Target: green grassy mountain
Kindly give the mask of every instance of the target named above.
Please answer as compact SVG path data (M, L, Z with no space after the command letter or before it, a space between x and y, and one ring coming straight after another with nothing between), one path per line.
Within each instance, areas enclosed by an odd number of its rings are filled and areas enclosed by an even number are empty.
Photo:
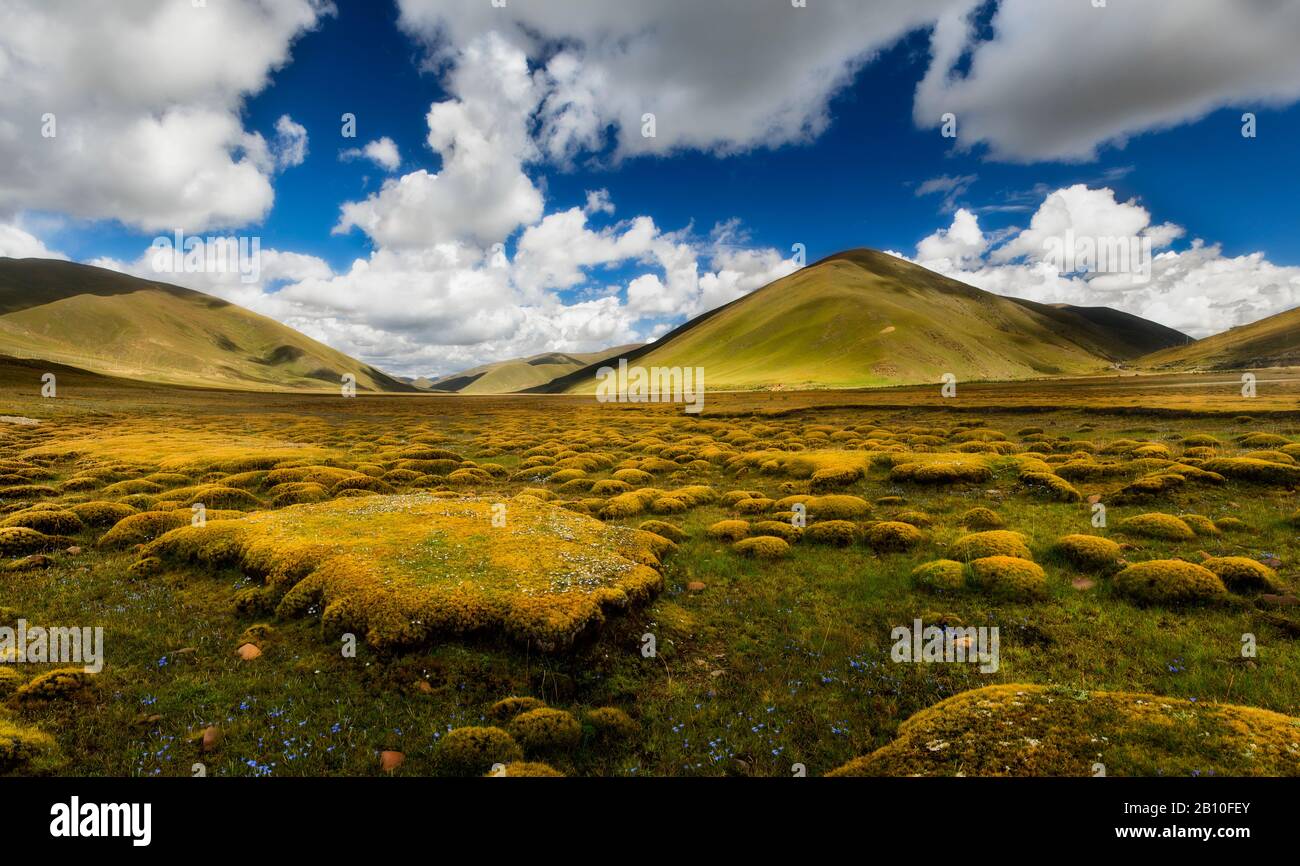
M1137 364L1142 367L1160 371L1198 370L1229 370L1274 367L1300 366L1300 307L1289 311L1194 342L1160 351L1140 359Z
M467 394L507 394L543 387L558 378L640 348L640 343L593 353L566 353L554 352L489 364L427 382L416 380L416 385L436 392Z
M55 260L0 258L0 354L55 362L112 376L176 384L263 390L298 389L337 390L345 373L354 374L358 391L414 391L412 387L266 317L203 293L87 265Z
M709 389L840 388L936 383L948 372L962 381L1020 379L1101 372L1150 352L1187 342L1187 337L1176 331L1115 310L1046 305L997 296L872 249L855 250L830 257L688 323L643 349L625 354L630 363L646 367L703 367ZM561 378L538 391L589 393L595 389L595 365Z

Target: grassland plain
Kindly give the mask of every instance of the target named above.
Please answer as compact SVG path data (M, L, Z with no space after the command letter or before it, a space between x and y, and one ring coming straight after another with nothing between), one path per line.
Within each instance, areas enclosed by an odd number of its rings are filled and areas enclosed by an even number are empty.
M1235 377L1171 376L963 386L954 402L930 388L814 393L710 394L704 417L688 417L661 406L601 405L589 398L287 395L157 387L59 369L59 397L39 397L41 363L3 362L0 415L38 423L0 423L0 534L4 549L0 622L105 627L106 666L98 675L50 675L58 665L0 665L0 770L20 774L187 776L201 762L209 775L483 774L499 763L521 775L790 775L799 763L811 774L1089 774L1101 762L1110 774L1300 774L1299 421L1293 372L1260 375L1258 398L1242 399ZM1000 627L1002 661L994 674L970 664L901 664L891 661L892 629L921 618L926 624ZM207 527L190 527L193 504L208 508ZM1106 527L1094 526L1093 498L1107 507ZM355 656L344 655L344 634L357 635ZM1242 656L1247 634L1259 651Z

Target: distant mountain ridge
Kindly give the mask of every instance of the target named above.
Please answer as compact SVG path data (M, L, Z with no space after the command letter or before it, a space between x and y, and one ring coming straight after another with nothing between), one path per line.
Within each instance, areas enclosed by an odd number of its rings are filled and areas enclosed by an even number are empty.
M875 250L859 249L833 255L720 308L690 321L655 342L622 357L645 367L704 367L709 389L834 388L872 387L937 382L948 372L963 381L1016 379L1097 373L1123 365L1150 352L1186 343L1189 338L1173 329L1116 310L1043 304L998 296ZM531 390L541 393L593 392L598 364Z
M1159 351L1141 359L1138 363L1142 367L1161 371L1198 370L1240 370L1256 368L1300 366L1300 307L1197 341Z
M467 394L500 394L515 393L546 386L555 379L618 355L638 349L641 343L590 353L547 352L529 357L493 363L421 383L417 386L436 392Z
M412 392L417 389L266 317L207 294L88 265L56 260L0 258L0 354L55 362L106 375L174 384L266 390L338 390L345 375L353 376L358 392Z
M0 258L0 355L57 363L105 375L172 384L264 390L336 390L345 374L355 377L358 391L487 395L518 393L593 393L598 369L624 359L633 366L705 369L707 389L853 388L935 383L950 372L960 381L1025 379L1103 373L1120 368L1158 372L1300 366L1300 308L1198 341L1172 329L1111 308L1045 304L995 295L875 250L859 249L833 255L739 299L686 322L654 342L587 353L551 352L489 364L434 379L399 380L272 320L215 297L180 287L67 261Z

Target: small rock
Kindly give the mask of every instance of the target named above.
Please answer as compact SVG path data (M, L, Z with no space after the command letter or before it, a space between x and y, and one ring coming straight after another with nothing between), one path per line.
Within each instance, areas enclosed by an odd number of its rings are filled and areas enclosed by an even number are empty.
M694 593L702 592L706 587L704 583L699 581L692 581L687 584L687 591Z
M240 646L237 650L237 652L241 659L246 661L258 658L262 653L260 649L255 644L247 643Z
M1096 504L1102 501L1102 497L1100 494L1094 494L1089 496L1087 500L1088 504Z
M1080 577L1072 580L1071 584L1074 589L1081 591L1087 591L1093 589L1096 585L1095 581L1089 578L1084 577Z
M1269 557L1262 560L1262 564L1270 568L1275 569L1280 568L1283 564L1279 558L1273 557Z
M1294 595L1264 594L1260 596L1260 600L1266 603L1289 607L1292 606L1300 605L1300 598Z
M717 669L710 672L710 677L715 679L725 675L726 671L721 669Z
M421 679L416 682L416 686L417 690L423 693L430 694L435 691L432 685L426 680Z
M140 714L133 720L135 725L142 726L151 726L162 720L163 716L160 714Z
M193 654L197 652L197 647L191 647L183 647L169 653L167 654L172 657Z
M83 549L79 546L74 545L66 548L65 553L72 555L78 555L82 553Z
M391 772L401 766L405 759L404 753L398 751L386 750L381 752L380 757L380 768L385 772Z
M210 752L216 749L220 743L222 738L222 734L220 730L214 726L209 726L203 730L201 737L201 748L203 752Z

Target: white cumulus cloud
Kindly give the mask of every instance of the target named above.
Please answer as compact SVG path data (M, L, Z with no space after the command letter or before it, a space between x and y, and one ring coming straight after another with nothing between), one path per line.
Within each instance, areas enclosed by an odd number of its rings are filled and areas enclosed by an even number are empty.
M0 6L0 219L27 210L57 212L85 219L114 219L145 231L180 227L191 232L258 221L272 206L275 156L262 134L245 129L240 114L245 99L266 87L271 73L289 61L292 42L333 9L325 0L225 0L197 7L190 3L126 0L96 5L92 12L76 0L8 0ZM296 159L298 140L290 129L281 158Z
M360 158L365 158L386 171L393 172L397 170L401 164L399 148L391 138L385 136L376 140L370 141L362 148L352 148L341 151L340 158L347 162Z
M961 145L986 144L995 158L1012 161L1091 160L1105 144L1121 146L1133 135L1189 123L1223 107L1282 106L1300 100L1300 4L1283 0L1113 0L1101 7L1089 2L1045 2L1041 0L999 0L991 24L993 37L982 42L959 9L942 17L932 36L933 61L916 92L914 108L917 125L934 128L948 112L956 116ZM965 58L966 71L954 73L955 66Z
M1117 202L1112 189L1075 186L1047 193L1027 228L1002 239L983 232L975 215L959 209L950 228L939 230L919 242L914 261L932 270L994 293L1046 303L1114 307L1200 338L1300 307L1300 268L1274 265L1261 252L1227 257L1220 246L1195 237L1182 251L1166 248L1187 233L1183 227L1168 223L1153 223L1149 211L1135 202ZM1067 271L1068 262L1058 261L1053 252L1068 243L1080 258L1089 243L1097 247L1127 239L1130 256L1120 267L1101 259Z

